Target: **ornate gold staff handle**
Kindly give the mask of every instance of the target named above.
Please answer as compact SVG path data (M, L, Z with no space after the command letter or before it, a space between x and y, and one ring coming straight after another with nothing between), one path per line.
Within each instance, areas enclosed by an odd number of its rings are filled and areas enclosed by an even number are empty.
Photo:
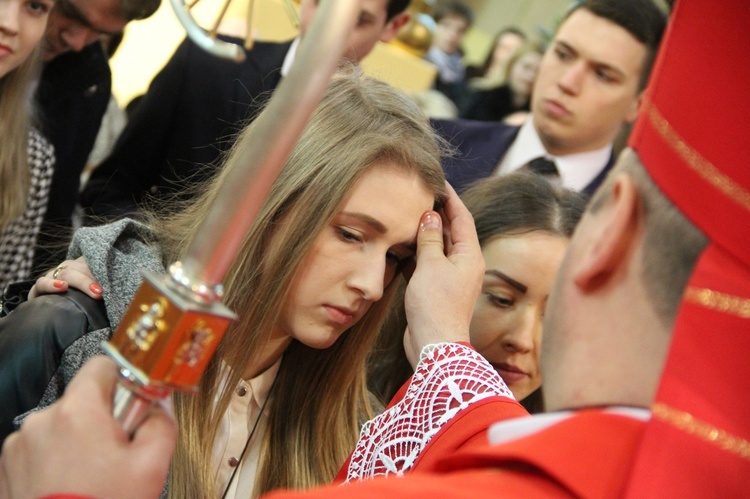
M310 117L321 99L343 53L361 7L360 0L322 0L312 23L299 47L298 54L288 76L283 79L264 111L257 119L251 134L240 141L241 147L238 153L245 167L236 169L227 177L215 202L188 248L184 260L171 266L169 276L148 274L110 341L103 344L104 349L120 366L122 383L115 396L115 415L130 433L136 428L154 400L165 397L171 390L194 390L212 354L235 315L220 303L222 280L243 239Z

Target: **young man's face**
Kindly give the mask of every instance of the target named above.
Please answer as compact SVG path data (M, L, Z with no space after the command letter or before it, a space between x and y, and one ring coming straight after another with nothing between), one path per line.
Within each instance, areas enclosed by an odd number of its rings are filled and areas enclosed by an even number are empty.
M636 119L640 97L638 86L647 52L646 47L623 28L580 7L563 22L542 60L533 93L532 109L535 128L549 153L561 155L590 151L601 148L612 142L622 124Z
M398 31L408 19L408 14L402 12L387 21L387 9L389 0L362 0L362 5L359 17L354 30L349 39L347 51L343 57L354 62L359 62L370 53L378 41L388 42L394 38ZM300 10L300 29L302 37L310 25L317 7L317 0L302 0Z
M120 14L120 0L57 0L56 4L50 14L45 35L44 51L42 57L45 62L53 59L59 55L69 51L78 51L97 40L102 35L113 35L123 31L128 21Z
M463 17L455 15L449 15L444 17L438 22L435 34L433 40L433 45L445 53L450 55L456 53L460 48L462 40L469 26L468 21Z

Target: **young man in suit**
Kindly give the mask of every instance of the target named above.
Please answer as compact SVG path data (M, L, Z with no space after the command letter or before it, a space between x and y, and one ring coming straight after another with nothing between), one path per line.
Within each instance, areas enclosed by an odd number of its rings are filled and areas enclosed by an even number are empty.
M155 77L148 91L137 107L111 154L93 173L80 198L81 204L89 214L97 218L108 218L135 213L147 192L163 200L178 192L185 195L186 182L192 184L213 174L218 166L218 158L232 145L234 135L254 117L292 65L300 38L283 43L256 42L241 64L218 58L205 52L188 39L184 41L162 71ZM346 58L356 63L368 54L378 41L389 42L408 19L405 9L409 0L364 0L357 26L350 39ZM314 0L303 0L300 7L300 37L304 34L314 14L318 3Z
M532 94L531 115L521 128L498 123L482 123L465 120L435 121L436 129L458 149L459 155L444 160L444 167L449 180L459 192L474 180L496 174L505 174L525 167L536 158L544 158L555 163L553 169L545 173L556 177L563 186L591 195L614 163L612 144L622 126L635 120L665 24L665 17L650 0L623 2L616 0L590 0L575 5L566 15L542 60Z
M159 6L159 0L58 0L50 12L44 39L42 57L44 64L35 97L39 112L40 125L45 135L54 145L56 160L45 219L40 233L34 267L36 272L43 272L63 258L71 230L71 221L79 190L79 178L92 149L111 95L111 75L108 58L100 41L101 35L118 35L131 20L144 19L153 14Z

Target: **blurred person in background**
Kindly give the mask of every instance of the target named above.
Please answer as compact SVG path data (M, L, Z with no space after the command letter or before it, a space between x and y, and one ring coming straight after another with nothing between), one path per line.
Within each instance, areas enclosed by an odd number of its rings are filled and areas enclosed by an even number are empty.
M520 50L512 56L506 68L506 76L502 85L496 87L480 89L476 88L471 89L464 106L459 114L460 118L484 121L501 121L510 115L516 114L516 121L520 118L521 124L530 109L531 95L543 53L535 48L528 47Z
M436 28L431 47L423 58L436 66L438 71L433 87L448 97L454 104L460 108L466 93L466 68L463 58L462 41L467 31L474 21L474 15L470 8L461 2L451 0L438 4L433 15L436 24Z

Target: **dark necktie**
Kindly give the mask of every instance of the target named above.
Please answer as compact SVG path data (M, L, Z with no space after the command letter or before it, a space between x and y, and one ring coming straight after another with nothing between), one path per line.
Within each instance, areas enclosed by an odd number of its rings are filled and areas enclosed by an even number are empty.
M539 157L531 161L526 165L525 169L543 176L551 177L555 177L559 176L559 172L554 162L544 157Z

